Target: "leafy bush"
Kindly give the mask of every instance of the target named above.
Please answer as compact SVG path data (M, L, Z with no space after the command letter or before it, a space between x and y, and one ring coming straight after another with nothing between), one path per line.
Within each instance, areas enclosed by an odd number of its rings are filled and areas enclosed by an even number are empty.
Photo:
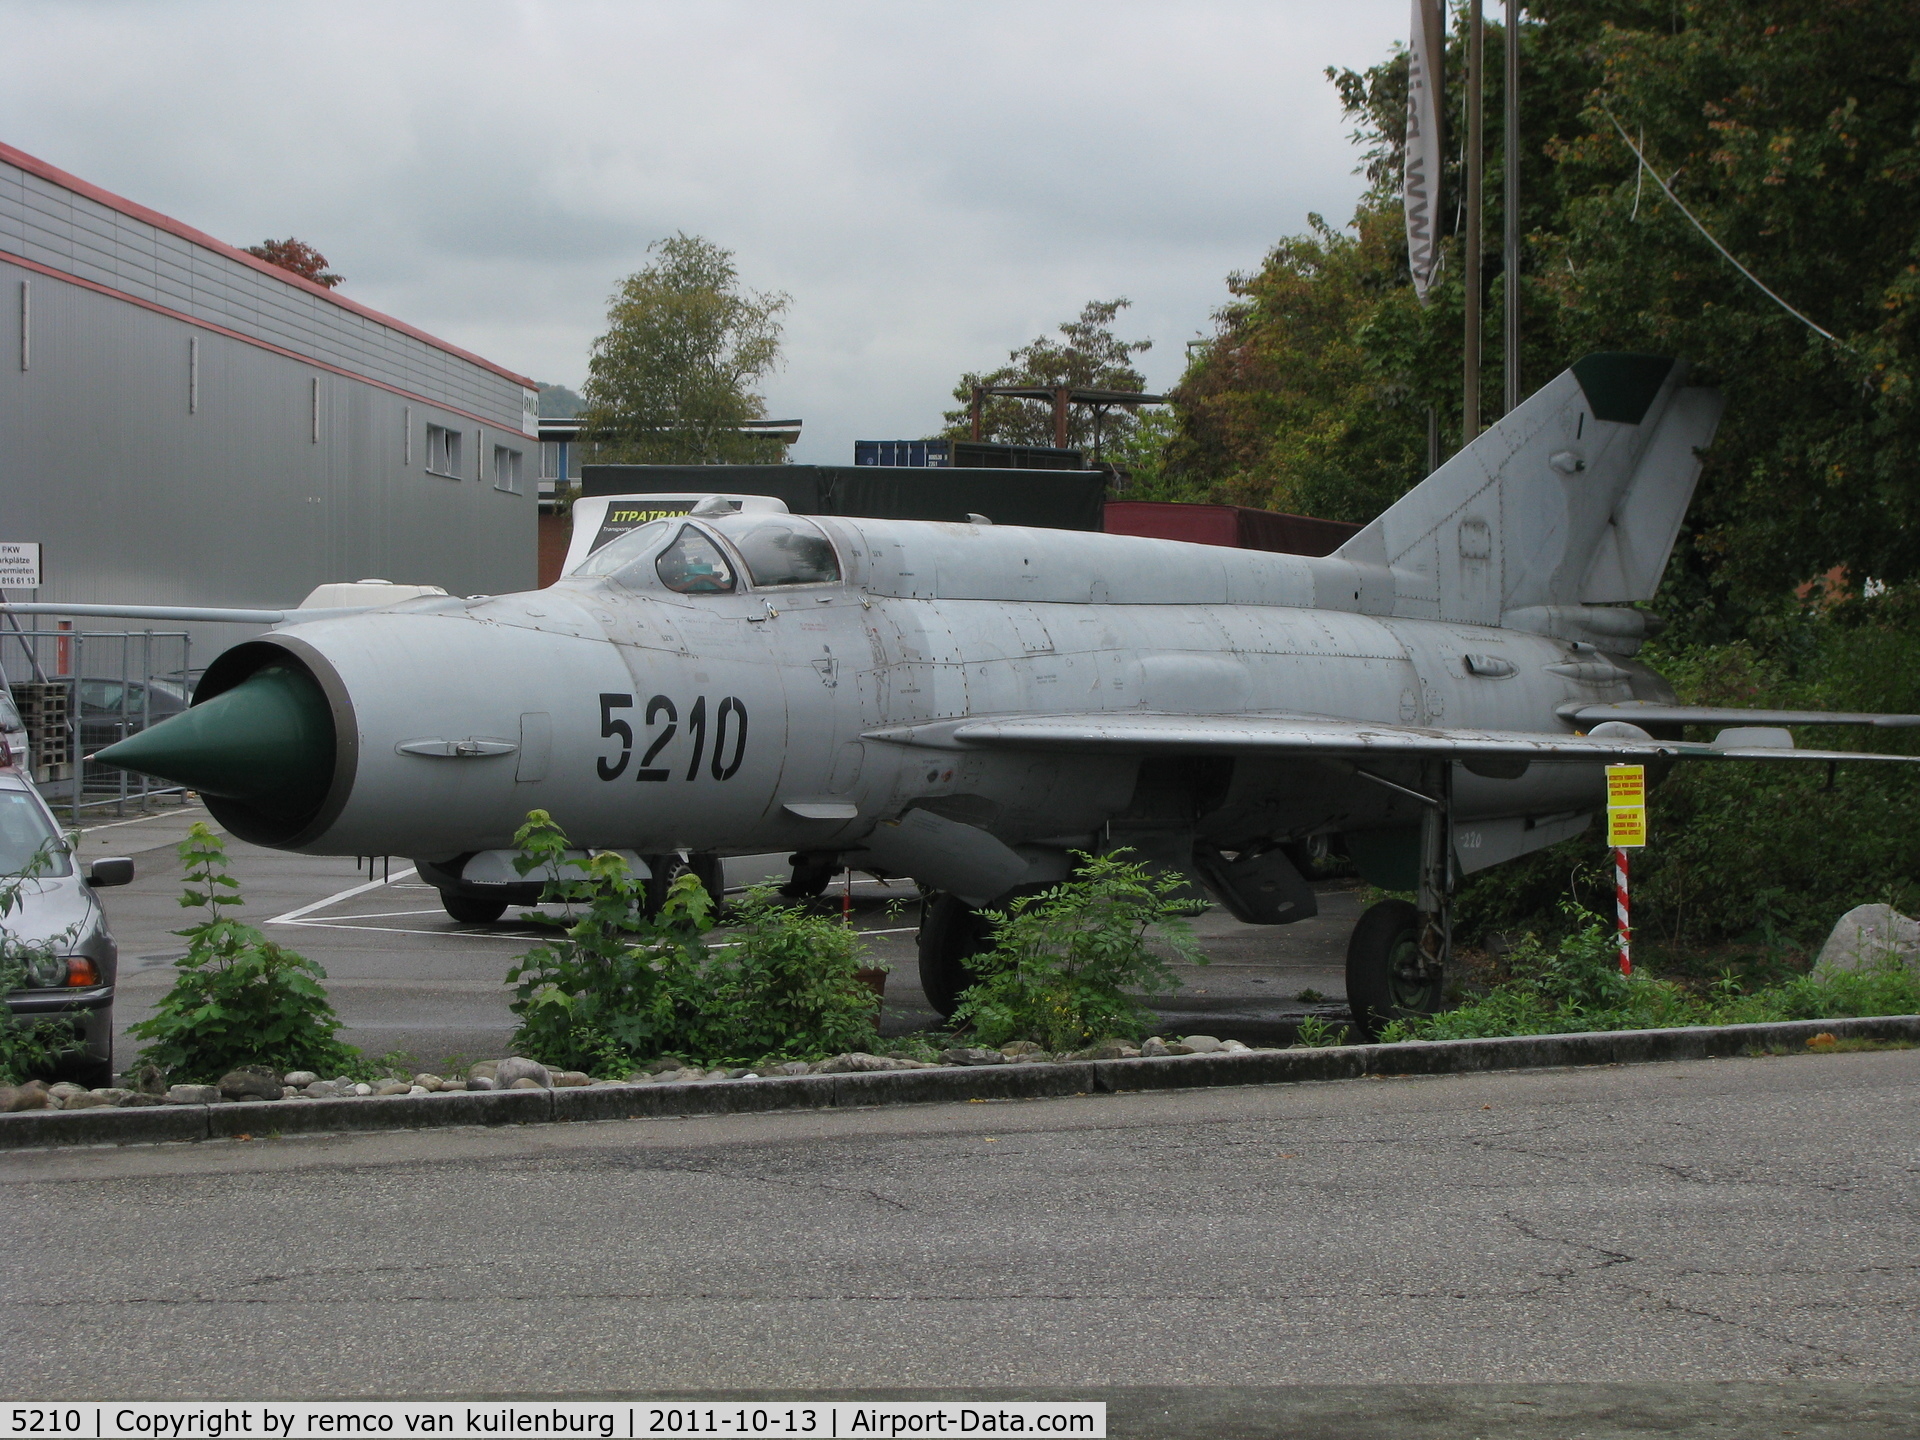
M965 992L952 1020L971 1027L981 1044L994 1047L1025 1038L1054 1051L1066 1051L1106 1038L1140 1038L1155 1019L1132 991L1161 994L1179 986L1168 964L1149 945L1153 935L1190 963L1204 964L1183 917L1205 905L1175 898L1183 883L1177 876L1150 876L1144 866L1114 855L1079 855L1082 865L1074 877L1037 895L1017 898L1003 911L984 912L994 925L993 949L971 962L982 979Z
M57 939L72 939L75 926L62 936L30 941L20 939L7 928L4 920L24 903L23 891L50 867L56 842L43 842L20 874L0 877L0 994L26 987L30 968L40 961L53 958L58 954ZM13 1083L52 1072L62 1054L74 1047L79 1035L73 1021L55 1016L23 1024L0 1014L0 1083Z
M1395 1021L1382 1031L1382 1041L1453 1039L1920 1013L1920 978L1894 955L1862 970L1817 977L1805 975L1743 994L1731 974L1699 992L1639 969L1630 976L1620 974L1614 938L1608 926L1590 921L1551 945L1529 933L1508 959L1510 977L1470 1004L1423 1019Z
M187 888L178 903L207 912L201 923L177 932L189 942L174 984L152 1017L130 1028L131 1035L148 1042L137 1058L177 1082L209 1082L242 1065L263 1065L280 1072L302 1069L337 1075L357 1064L359 1052L334 1038L340 1024L321 985L326 973L315 963L267 939L260 931L223 915L224 908L243 905L236 880L228 875L224 841L201 823L195 823L178 849L187 873Z
M516 986L514 1047L551 1065L622 1075L636 1063L665 1054L706 1063L812 1057L868 1046L875 1042L876 1001L859 978L858 934L841 923L778 902L770 892L754 892L737 905L730 937L710 949L714 902L691 874L674 880L656 917L645 914L645 885L616 853L569 857L567 837L547 812L535 810L515 837L520 872L548 874L547 899L567 906L565 915L532 917L561 931L557 938L528 952L507 975Z

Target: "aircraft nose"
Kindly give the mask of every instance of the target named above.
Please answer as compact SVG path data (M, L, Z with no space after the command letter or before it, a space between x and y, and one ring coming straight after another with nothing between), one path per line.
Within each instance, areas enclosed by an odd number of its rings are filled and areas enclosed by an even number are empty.
M327 700L314 676L295 664L275 663L262 666L237 684L165 720L103 749L94 758L105 764L177 783L210 797L239 803L266 821L293 825L316 812L329 791L335 764L334 720Z

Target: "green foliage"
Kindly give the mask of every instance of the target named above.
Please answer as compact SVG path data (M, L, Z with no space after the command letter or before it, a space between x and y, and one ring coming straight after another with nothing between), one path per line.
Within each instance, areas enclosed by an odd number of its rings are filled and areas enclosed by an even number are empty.
M1795 585L1835 568L1896 585L1920 575L1920 244L1920 13L1906 0L1544 0L1528 6L1521 38L1523 393L1593 349L1681 354L1729 399L1659 605L1694 643L1753 637ZM1412 296L1398 195L1407 62L1400 51L1369 70L1330 72L1356 129L1370 186L1345 232L1312 218L1308 233L1281 240L1256 273L1234 276L1211 343L1176 391L1180 434L1166 447L1166 486L1182 498L1232 500L1365 521L1424 475L1427 408L1438 414L1445 453L1460 444L1463 271L1458 233L1444 238L1442 275L1424 310ZM1743 278L1660 192L1614 128L1615 117L1701 223L1773 289L1839 337L1823 340ZM1485 257L1485 398L1500 395L1501 259L1497 242ZM1446 53L1449 153L1462 133L1464 33L1458 6ZM1487 128L1486 234L1500 235L1504 165L1500 126ZM1462 177L1455 159L1448 163L1441 214L1458 225ZM1500 114L1502 67L1488 67L1487 114ZM1501 27L1489 24L1488 54L1500 53Z
M178 848L188 884L179 904L206 912L199 923L176 933L188 940L188 953L178 964L176 981L151 1018L130 1028L131 1035L148 1042L137 1057L176 1082L210 1082L245 1064L338 1075L358 1063L358 1051L334 1038L339 1025L322 985L326 973L315 963L268 940L261 932L225 915L225 909L242 905L238 883L228 873L223 839L198 822Z
M743 423L764 418L764 401L751 387L779 363L782 314L791 302L785 294L743 291L731 252L706 239L682 233L649 246L658 261L623 280L610 301L607 331L595 343L584 390L583 437L598 462L701 464L778 462L784 453L779 442L738 432Z
M1151 340L1123 342L1111 332L1114 318L1131 303L1122 298L1104 302L1088 302L1078 319L1058 326L1065 343L1045 335L1010 353L1008 364L988 373L966 373L952 391L960 408L945 413L947 438L964 439L971 437L970 414L973 386L1023 386L1145 391L1145 380L1131 358L1151 348ZM983 404L982 440L1033 446L1053 446L1056 439L1050 402L1006 397L987 397ZM1132 406L1099 415L1090 407L1076 405L1070 411L1068 445L1102 454L1115 446L1124 447L1140 422Z
M41 843L20 873L0 877L0 995L27 987L29 971L39 963L58 959L62 941L72 940L73 928L59 936L22 940L6 924L6 919L25 903L24 890L50 869L56 849L67 848L51 840ZM0 1013L0 1083L16 1083L29 1077L49 1075L63 1053L73 1048L78 1036L72 1020L54 1017L23 1024Z
M813 913L804 905L783 903L770 887L750 892L732 907L726 943L716 949L698 977L685 1051L712 1062L811 1058L869 1048L876 1043L879 996L857 976L862 964L858 932L838 918Z
M1334 1025L1319 1016L1309 1016L1299 1022L1292 1048L1325 1048L1349 1044L1351 1038L1350 1027Z
M1136 995L1168 992L1179 985L1166 961L1154 952L1149 939L1156 938L1189 963L1204 964L1183 917L1204 905L1175 897L1183 886L1179 877L1151 875L1144 866L1116 855L1078 855L1082 865L1072 878L1037 895L1016 898L1005 910L984 912L994 925L993 949L971 962L981 979L965 993L952 1021L971 1027L981 1045L996 1047L1022 1038L1054 1051L1068 1051L1105 1038L1140 1038L1155 1019Z
M1778 956L1813 953L1841 914L1861 903L1885 901L1911 911L1920 901L1919 767L1860 763L1827 769L1807 764L1692 763L1675 766L1650 793L1650 845L1632 858L1634 921L1638 941L1670 951L1739 943ZM1912 587L1822 610L1800 610L1772 618L1765 644L1685 645L1647 656L1673 683L1682 702L1711 705L1920 713L1920 630L1908 617ZM1599 914L1612 915L1610 860L1602 835L1594 830L1545 851L1472 876L1460 887L1455 934L1471 944L1498 930L1558 934L1566 927L1559 901L1572 894ZM1913 732L1819 729L1798 732L1801 746L1915 753ZM1713 728L1689 734L1710 740Z
M674 880L656 917L645 914L645 882L635 879L617 853L569 856L567 837L546 811L535 810L515 836L520 873L549 876L546 898L567 907L563 916L530 916L559 930L556 938L528 952L508 974L519 1022L514 1047L551 1065L623 1076L635 1063L666 1054L709 1063L807 1058L870 1046L875 1040L876 996L861 980L857 933L840 923L779 902L771 892L753 892L736 905L725 940L709 945L715 922L712 900L693 875Z
M1655 976L1639 965L1632 976L1620 974L1613 933L1606 924L1571 910L1572 930L1555 944L1527 934L1508 959L1509 978L1469 1004L1424 1019L1395 1021L1382 1031L1381 1041L1435 1040L1920 1013L1920 978L1894 955L1864 970L1819 977L1805 975L1743 994L1730 974L1701 992Z

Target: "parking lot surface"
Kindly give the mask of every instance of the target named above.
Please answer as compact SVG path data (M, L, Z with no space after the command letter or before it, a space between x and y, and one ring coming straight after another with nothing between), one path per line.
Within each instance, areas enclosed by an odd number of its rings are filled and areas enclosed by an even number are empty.
M444 914L436 892L398 858L371 876L350 857L310 857L269 850L228 839L228 851L246 903L238 916L322 965L345 1039L373 1056L404 1052L426 1068L460 1057L470 1061L504 1054L513 1025L503 976L541 932L516 920L517 908L493 926L461 925ZM1359 909L1357 888L1322 886L1320 916L1285 928L1246 926L1216 908L1196 918L1194 927L1211 964L1180 969L1183 989L1155 1003L1167 1034L1207 1032L1265 1044L1286 1037L1301 1014L1343 1012L1345 943ZM177 931L197 917L177 904L184 876L173 847L204 811L195 806L89 830L83 840L85 856L130 855L137 864L134 884L102 894L122 956L116 1016L118 1062L125 1065L139 1045L125 1036L126 1027L147 1016L172 982L174 962L185 950ZM881 1029L894 1036L938 1023L919 986L914 940L918 893L907 883L855 878L847 911L876 963L890 965ZM728 860L730 888L786 878L784 855ZM833 907L843 895L839 883L823 903Z

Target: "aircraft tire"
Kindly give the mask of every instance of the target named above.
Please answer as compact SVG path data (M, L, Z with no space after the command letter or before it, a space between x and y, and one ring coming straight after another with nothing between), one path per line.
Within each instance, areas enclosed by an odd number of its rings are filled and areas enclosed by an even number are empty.
M509 906L509 900L505 898L496 899L443 889L440 894L444 909L452 919L464 924L490 924L499 920Z
M1369 1042L1392 1020L1430 1015L1440 1007L1445 977L1419 974L1420 914L1413 904L1399 900L1383 900L1364 911L1349 940L1346 967L1347 994L1356 1027Z
M978 980L977 974L966 965L966 960L988 948L988 926L979 913L952 895L934 894L927 897L918 936L919 977L929 1005L944 1018L952 1016L964 992Z
M650 918L658 915L672 882L681 875L690 873L700 880L717 912L724 904L724 871L722 857L710 852L694 852L684 856L674 853L644 856L651 875L645 886L647 913Z
M789 881L778 888L782 898L800 900L817 898L823 894L842 868L837 856L825 861L821 861L795 856Z

